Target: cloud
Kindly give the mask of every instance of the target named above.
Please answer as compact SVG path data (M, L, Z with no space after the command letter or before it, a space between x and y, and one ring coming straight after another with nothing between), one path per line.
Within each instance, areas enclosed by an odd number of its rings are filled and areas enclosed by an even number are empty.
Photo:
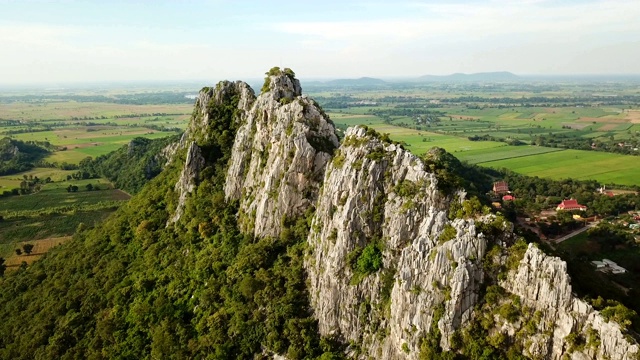
M490 36L509 36L524 35L547 36L588 34L595 32L624 32L635 31L640 34L640 8L636 1L604 1L582 4L552 5L548 0L531 0L517 3L503 0L497 0L489 3L477 4L443 3L405 3L404 6L414 11L406 17L380 20L332 21L304 21L284 22L273 24L273 30L285 33L321 39L358 42L364 39L388 38L403 41L444 38L455 39L462 37L466 39L481 39ZM403 6L401 3L393 6Z

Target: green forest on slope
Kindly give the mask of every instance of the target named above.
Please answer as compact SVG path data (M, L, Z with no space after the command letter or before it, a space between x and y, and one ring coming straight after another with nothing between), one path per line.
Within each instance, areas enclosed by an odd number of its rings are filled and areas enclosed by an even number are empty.
M52 146L47 142L25 142L7 137L0 139L0 175L9 175L29 170L35 166L35 162L41 159L49 153Z
M161 152L166 146L179 140L179 135L156 139L148 139L140 137L134 139L128 144L108 154L100 156L94 159L89 157L81 161L79 165L81 171L87 172L93 177L103 177L109 180L118 188L132 194L138 193L147 182L159 174L162 170L164 164L167 160L161 156Z
M222 186L235 130L234 107L229 98L226 106L210 105L207 110L213 115L213 128L231 129L213 135L202 146L210 165L204 169L197 191L188 203L181 223L166 227L170 209L175 209L176 198L173 189L184 161L184 153L102 226L76 233L73 240L52 250L45 258L0 280L0 318L0 359L102 358L248 358L263 352L263 346L294 359L319 357L330 358L342 352L333 342L320 338L308 304L302 259L310 216L287 220L286 229L279 238L254 239L252 235L239 234L236 223L237 204L225 202Z

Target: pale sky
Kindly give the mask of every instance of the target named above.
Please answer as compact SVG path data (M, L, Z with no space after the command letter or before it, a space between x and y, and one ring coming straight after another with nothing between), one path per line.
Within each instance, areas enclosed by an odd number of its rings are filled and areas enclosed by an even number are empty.
M272 66L291 67L300 78L406 77L430 74L441 75L460 72L510 71L517 74L640 74L640 0L501 0L479 1L403 0L244 1L240 0L182 1L103 0L97 1L64 1L0 0L0 85L62 82L199 80L208 81L260 78Z

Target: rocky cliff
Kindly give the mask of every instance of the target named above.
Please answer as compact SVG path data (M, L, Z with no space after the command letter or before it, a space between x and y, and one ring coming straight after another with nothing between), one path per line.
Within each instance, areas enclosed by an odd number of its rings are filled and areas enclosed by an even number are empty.
M495 330L515 338L527 329L522 329L526 322L535 317L537 328L535 332L528 335L524 342L524 354L532 358L559 359L566 357L573 359L632 359L637 358L639 347L629 338L624 336L619 325L612 321L608 321L588 304L573 295L569 277L567 274L566 263L555 257L547 256L531 243L517 269L511 271L506 279L500 282L501 286L510 293L519 297L522 308L522 316L513 323L500 318L501 326Z
M530 358L559 359L567 356L574 359L630 359L638 353L638 347L614 322L608 322L596 311L572 294L565 263L556 258L548 257L535 247L517 248L512 228L499 217L477 211L462 211L463 216L452 216L450 209L465 208L469 203L462 189L453 190L428 162L415 156L384 136L361 126L349 129L340 145L331 121L313 100L302 94L300 84L291 70L269 72L261 93L257 98L245 82L224 82L213 88L205 88L198 97L192 121L178 148L188 148L184 169L175 189L179 199L173 220L180 220L181 209L198 182L199 171L221 144L233 144L228 158L224 191L227 201L239 203L238 224L241 231L260 237L277 237L287 223L311 213L305 266L310 303L322 335L348 343L347 355L354 358L415 359L433 352L449 351L471 357L460 339L481 327L492 347L513 350Z
M302 94L299 82L293 75L283 72L270 75L265 81L265 91L256 100L237 131L225 184L225 193L228 200L240 200L240 228L246 232L252 232L257 236L278 236L281 230L283 221L301 215L315 203L326 165L335 149L339 144L333 125L315 102Z
M431 325L434 320L442 333L445 347L449 336L469 319L483 276L480 263L486 247L483 236L476 232L473 222L463 220L449 221L446 212L452 197L443 195L437 188L437 178L424 170L423 161L395 144L385 143L359 126L348 130L341 148L328 167L309 238L310 254L307 265L309 275L311 300L323 335L336 334L360 346L360 351L369 356L385 358L406 358L408 354L418 355L421 338L431 331ZM382 259L377 267L362 268L367 260L365 256ZM443 307L438 319L434 314L436 307ZM441 236L448 226L451 235L447 238Z

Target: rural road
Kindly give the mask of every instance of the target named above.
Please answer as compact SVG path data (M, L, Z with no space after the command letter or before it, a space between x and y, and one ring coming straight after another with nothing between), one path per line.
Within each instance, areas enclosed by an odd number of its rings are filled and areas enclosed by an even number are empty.
M588 225L570 233L564 236L557 239L555 239L552 241L556 244L558 244L581 233L599 224L599 220L595 222L591 223Z

